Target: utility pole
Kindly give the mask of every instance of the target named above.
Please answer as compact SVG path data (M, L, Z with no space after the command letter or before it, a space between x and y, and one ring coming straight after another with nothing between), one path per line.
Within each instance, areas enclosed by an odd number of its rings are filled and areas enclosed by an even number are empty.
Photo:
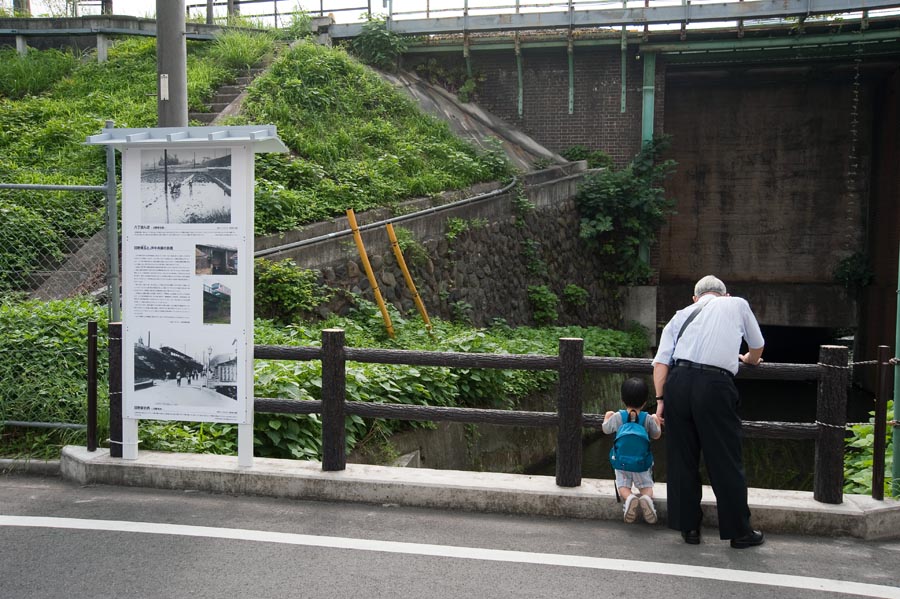
M158 114L158 127L186 127L188 123L186 56L185 0L156 0L157 24Z

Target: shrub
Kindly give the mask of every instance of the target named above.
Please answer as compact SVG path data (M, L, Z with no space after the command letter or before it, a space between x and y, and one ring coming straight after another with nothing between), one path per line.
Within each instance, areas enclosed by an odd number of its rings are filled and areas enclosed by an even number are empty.
M319 285L317 272L299 268L293 260L288 259L276 262L260 258L255 260L255 272L254 304L257 317L268 318L283 322L290 322L302 316L309 316L315 308L330 300L332 294L326 287Z
M407 41L401 36L388 30L384 18L371 18L363 27L361 33L350 42L349 47L351 52L363 62L380 69L393 71L397 69L400 56L408 47Z
M669 142L664 138L659 138L645 146L628 167L620 170L608 169L589 175L580 187L575 200L581 216L580 236L603 255L608 256L614 268L604 274L606 279L619 284L632 285L645 283L651 273L649 265L642 260L640 255L641 247L654 243L659 228L673 211L674 202L666 198L661 184L674 168L674 160L656 161Z
M533 285L528 287L528 298L533 311L533 319L539 325L551 324L557 320L558 316L557 308L558 304L558 296L554 293L545 285L537 286Z
M561 152L561 155L569 161L575 161L586 160L589 168L606 168L611 167L613 163L612 159L607 153L602 150L596 150L592 151L579 144Z
M587 305L589 296L588 291L578 285L572 284L567 284L563 291L563 301L567 304L574 307L583 307Z

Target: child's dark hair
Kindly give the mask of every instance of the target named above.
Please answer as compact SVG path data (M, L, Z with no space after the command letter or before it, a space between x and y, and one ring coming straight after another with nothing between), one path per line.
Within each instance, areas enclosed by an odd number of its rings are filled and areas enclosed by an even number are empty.
M648 396L648 387L645 381L640 378L633 377L624 381L621 388L621 395L623 403L630 408L640 409L646 403Z

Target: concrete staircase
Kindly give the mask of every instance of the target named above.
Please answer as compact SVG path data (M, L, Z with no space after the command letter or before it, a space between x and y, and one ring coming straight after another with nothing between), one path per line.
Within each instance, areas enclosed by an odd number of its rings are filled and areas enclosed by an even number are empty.
M252 82L254 78L263 72L265 68L254 68L244 72L236 79L234 83L221 86L208 105L208 112L189 112L189 121L195 121L204 125L216 123L223 118L237 113L243 100L247 86Z

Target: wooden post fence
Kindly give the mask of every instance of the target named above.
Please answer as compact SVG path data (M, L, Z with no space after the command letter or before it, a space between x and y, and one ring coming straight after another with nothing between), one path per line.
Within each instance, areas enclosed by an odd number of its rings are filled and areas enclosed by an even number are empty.
M650 359L583 356L583 339L560 338L558 356L498 354L482 354L345 347L344 330L330 329L322 332L322 347L255 346L255 359L322 361L322 399L318 401L254 397L255 413L322 414L323 471L340 471L346 469L346 444L345 419L347 415L415 421L450 422L536 427L558 426L556 484L562 487L580 487L582 476L582 435L584 428L600 429L603 414L583 414L581 392L583 375L586 371L618 373L652 373ZM348 360L356 362L431 367L541 370L558 370L559 390L556 412L535 412L346 401L346 364ZM847 393L850 377L849 351L844 346L821 346L819 364L787 364L767 363L757 367L742 367L738 376L753 380L815 380L818 384L816 423L747 421L743 423L744 434L752 438L815 439L814 499L822 503L842 503L844 439L846 424ZM122 323L109 323L110 457L122 457ZM887 355L880 350L879 361L887 362ZM880 392L880 401L888 395Z
M847 392L849 384L850 369L848 348L841 346L821 346L820 351L819 366L824 369L818 381L817 414L818 438L815 451L814 500L824 503L842 504L844 441L846 425Z
M563 338L559 340L559 393L557 403L559 419L557 444L556 485L563 487L580 487L582 475L582 409L581 386L583 370L583 339Z
M346 381L345 366L346 360L344 348L345 335L342 329L327 329L322 332L322 429L323 457L322 468L326 471L340 471L346 469L345 404Z

